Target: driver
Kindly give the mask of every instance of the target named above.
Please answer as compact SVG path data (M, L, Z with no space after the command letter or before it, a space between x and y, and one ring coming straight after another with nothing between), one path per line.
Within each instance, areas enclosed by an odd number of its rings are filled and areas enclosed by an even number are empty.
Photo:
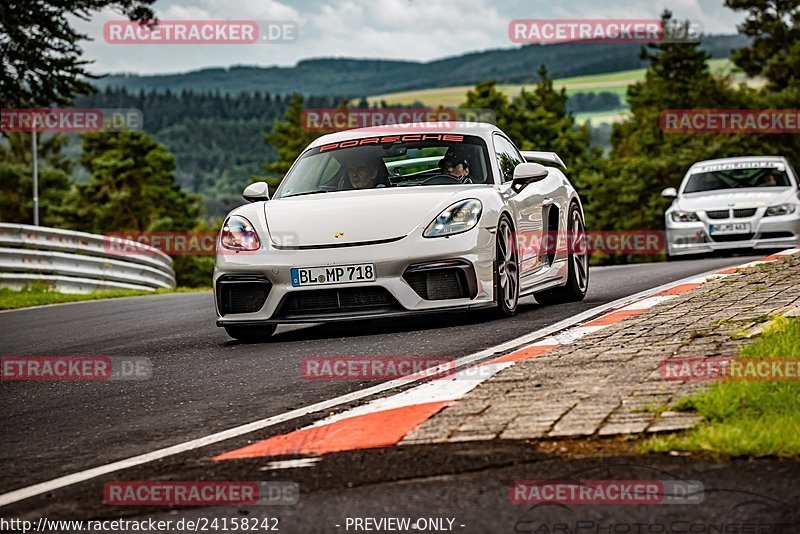
M386 174L387 174L385 166L376 158L366 158L347 162L346 167L346 174L350 184L353 189L366 189L378 187L385 187L387 184Z
M467 184L473 183L472 179L469 175L470 166L469 161L469 157L462 151L454 147L450 147L444 156L439 162L438 166L443 173L456 178L459 182Z
M779 185L778 180L775 175L771 173L768 173L760 179L760 185L763 187L773 187Z

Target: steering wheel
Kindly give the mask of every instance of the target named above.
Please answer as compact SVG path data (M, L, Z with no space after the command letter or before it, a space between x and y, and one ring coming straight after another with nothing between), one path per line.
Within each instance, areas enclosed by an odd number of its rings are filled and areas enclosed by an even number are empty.
M462 182L455 177L445 174L439 174L426 179L421 182L421 185L444 185L461 184Z

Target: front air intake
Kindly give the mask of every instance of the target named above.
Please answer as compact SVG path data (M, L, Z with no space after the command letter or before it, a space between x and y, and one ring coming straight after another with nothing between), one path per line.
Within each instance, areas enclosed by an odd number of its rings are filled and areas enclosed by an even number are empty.
M230 314L253 313L260 311L266 301L272 285L266 277L258 275L228 275L220 278L217 282L217 298L218 308L222 316Z
M477 284L475 280L474 270L470 263L460 260L453 260L412 266L404 273L403 278L420 297L425 300L441 300L473 298L477 295Z

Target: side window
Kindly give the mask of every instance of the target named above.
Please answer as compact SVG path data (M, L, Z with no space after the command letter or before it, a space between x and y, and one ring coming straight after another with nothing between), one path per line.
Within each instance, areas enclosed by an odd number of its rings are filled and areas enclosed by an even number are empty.
M512 143L508 139L496 133L493 137L495 152L501 172L501 177L503 182L507 182L512 180L515 167L519 164L524 162L521 156Z

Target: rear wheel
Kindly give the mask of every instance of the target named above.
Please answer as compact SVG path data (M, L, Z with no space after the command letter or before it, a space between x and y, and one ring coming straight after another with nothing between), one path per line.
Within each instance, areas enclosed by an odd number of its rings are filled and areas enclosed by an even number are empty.
M503 216L498 224L496 242L494 284L494 296L498 311L501 316L511 316L515 313L519 298L519 271L516 250L516 242L511 224L507 217Z
M578 301L583 300L588 289L589 273L589 261L586 241L584 220L580 209L576 203L571 203L567 220L568 260L568 278L565 286L547 290L534 294L536 300L542 304L549 304L561 302Z
M250 326L225 325L224 328L226 332L231 338L244 342L258 342L268 340L276 330L277 325L273 324L264 324L266 325Z

